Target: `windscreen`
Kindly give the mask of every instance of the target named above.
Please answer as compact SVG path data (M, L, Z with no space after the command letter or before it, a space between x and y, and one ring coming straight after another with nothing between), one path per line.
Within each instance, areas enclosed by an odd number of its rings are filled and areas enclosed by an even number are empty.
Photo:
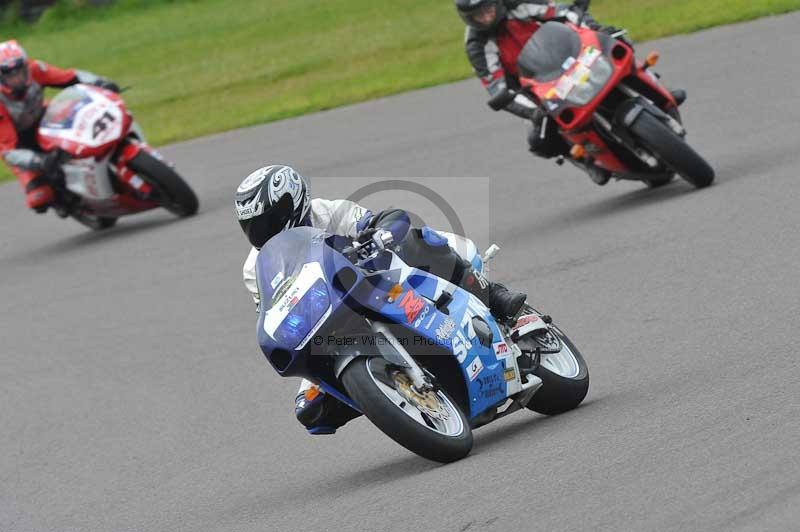
M59 93L49 104L46 112L42 120L41 127L56 129L71 129L73 125L78 112L86 105L92 103L92 97L78 87L70 87Z
M324 268L326 262L325 257L335 252L325 245L325 239L328 235L323 230L307 227L302 227L284 231L267 241L259 253L256 269L262 308L266 311L270 309L275 301L279 300L285 290L289 286L305 264L312 263L317 263Z
M535 79L541 82L548 82L557 79L562 73L562 67L570 57L577 58L581 49L581 43L579 35L567 26L557 22L547 22L527 42L518 59L518 67L522 76Z
M348 260L340 253L329 246L327 233L316 228L302 227L284 231L267 241L260 251L256 264L256 274L260 296L259 343L268 357L276 348L290 352L303 347L312 333L342 304L342 285L336 281L345 270L356 280L359 275Z

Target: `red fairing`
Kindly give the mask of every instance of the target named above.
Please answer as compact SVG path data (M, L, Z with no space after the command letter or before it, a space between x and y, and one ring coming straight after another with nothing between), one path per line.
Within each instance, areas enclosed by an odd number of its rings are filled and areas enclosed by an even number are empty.
M119 95L111 91L95 87L91 88L101 93L108 99L111 100L122 113L122 126L119 134L102 145L95 147L88 146L79 142L44 134L40 128L37 133L37 141L44 151L50 151L54 149L60 149L77 158L95 157L100 158L105 156L115 148L119 143L123 139L127 136L133 123L133 119Z
M583 146L587 155L593 159L595 165L615 173L625 173L629 171L628 167L622 162L617 157L609 148L607 144L594 129L589 128L576 132L565 132L565 138L572 144L578 144Z
M643 62L639 61L637 64L636 74L638 79L647 85L662 96L669 103L664 109L675 107L677 107L677 103L668 89L648 70L646 70Z
M596 110L608 94L626 77L631 74L634 68L634 58L633 49L621 42L616 42L615 48L619 47L620 51L624 51L624 55L620 54L619 58L611 56L606 56L613 68L613 73L602 90L586 105L581 107L573 106L565 107L554 116L555 120L563 130L573 130L581 128L589 124ZM522 86L534 94L538 102L546 101L546 96L558 83L558 79L551 82L541 83L529 78L520 78ZM567 24L579 34L582 42L582 49L591 46L603 50L594 30L579 28L571 24Z

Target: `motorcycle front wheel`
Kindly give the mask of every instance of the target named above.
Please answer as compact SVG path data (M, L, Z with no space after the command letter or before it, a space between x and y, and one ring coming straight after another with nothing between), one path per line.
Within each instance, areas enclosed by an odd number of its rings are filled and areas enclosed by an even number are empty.
M456 461L470 453L473 443L473 437L468 420L456 403L441 388L420 393L413 388L410 378L401 369L388 363L385 359L378 357L361 357L351 362L342 375L341 379L346 391L373 424L393 440L407 449L427 459L444 463Z
M630 127L631 131L649 151L657 155L664 164L697 188L702 188L711 185L715 176L714 170L688 143L665 124L648 112L642 112Z
M179 217L193 216L199 208L199 202L194 192L175 170L146 151L142 150L128 162L128 167L158 191L158 199L163 207Z

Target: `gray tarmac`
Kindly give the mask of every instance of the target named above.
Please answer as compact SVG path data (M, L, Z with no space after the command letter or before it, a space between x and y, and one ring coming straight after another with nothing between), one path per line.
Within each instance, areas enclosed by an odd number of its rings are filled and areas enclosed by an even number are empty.
M471 80L166 147L163 151L197 189L202 204L199 216L179 221L164 211L124 219L109 233L92 233L73 222L28 213L17 184L0 186L0 530L5 532L391 530L454 531L800 531L800 373L796 330L800 321L800 181L798 177L800 118L800 15L795 14L639 45L641 52L660 49L663 79L690 92L683 111L691 142L718 170L717 184L700 192L682 181L656 191L626 181L599 188L578 170L535 159L525 151L524 126L511 116L490 112L478 82ZM419 458L387 439L362 417L331 437L308 437L291 414L297 380L278 378L256 347L253 308L239 275L248 248L232 211L232 193L245 174L267 162L288 162L312 177L316 195L343 198L368 183L395 178L422 184L442 195L480 246L495 241L503 248L490 275L527 292L535 305L553 316L588 358L592 382L586 402L574 412L551 418L523 412L477 430L472 455L446 467ZM434 226L443 224L441 205L415 193L385 191L362 199L367 207L407 206Z

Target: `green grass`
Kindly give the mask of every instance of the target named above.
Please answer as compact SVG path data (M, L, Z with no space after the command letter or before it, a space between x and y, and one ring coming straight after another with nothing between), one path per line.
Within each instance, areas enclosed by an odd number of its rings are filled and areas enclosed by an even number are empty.
M124 97L154 144L162 144L235 128L252 125L472 76L463 51L463 26L449 0L119 0L114 7L76 10L63 5L47 13L37 25L31 27L5 21L0 27L3 38L17 37L33 56L60 66L84 68L134 87ZM800 0L596 0L591 11L600 22L629 28L635 40L643 40L800 9Z

